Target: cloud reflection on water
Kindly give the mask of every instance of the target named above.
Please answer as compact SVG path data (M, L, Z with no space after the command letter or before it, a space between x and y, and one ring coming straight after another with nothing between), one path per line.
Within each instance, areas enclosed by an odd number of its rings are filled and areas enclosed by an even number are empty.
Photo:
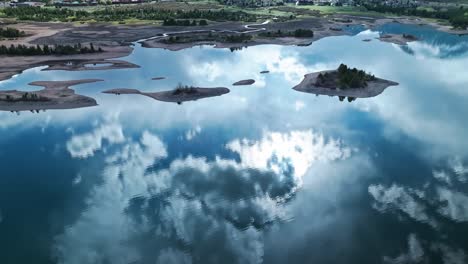
M288 217L284 203L293 196L302 183L301 178L314 163L345 159L350 156L350 150L334 140L325 140L322 135L309 131L292 131L286 134L268 133L258 142L250 142L246 140L235 140L227 144L228 148L241 156L239 162L219 157L211 162L202 157L196 158L190 156L172 161L168 168L152 172L145 171L154 161L167 157L166 147L156 135L145 131L139 142L127 142L114 154L110 154L104 172L103 184L95 187L88 199L88 207L74 224L68 227L63 234L57 237L55 248L60 263L93 263L107 261L114 263L127 263L133 261L146 263L153 259L187 262L191 259L204 263L259 263L263 257L262 229L277 221L285 221Z

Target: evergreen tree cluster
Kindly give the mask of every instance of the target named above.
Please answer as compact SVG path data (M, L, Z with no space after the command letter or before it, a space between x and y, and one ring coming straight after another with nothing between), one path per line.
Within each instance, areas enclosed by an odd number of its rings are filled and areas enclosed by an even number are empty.
M297 30L285 32L280 30L274 31L270 31L259 33L259 36L266 37L287 37L306 38L310 38L314 36L314 32L312 30L306 29L295 29Z
M20 37L25 36L25 32L17 29L6 27L8 28L0 28L0 37L9 38L16 38Z
M47 45L40 46L40 45L35 46L17 45L12 44L9 48L2 44L0 47L0 55L17 56L27 56L50 55L70 55L92 53L100 52L104 51L100 47L97 50L92 43L88 46L82 46L81 44L71 45L57 45L50 47Z
M26 92L22 94L21 97L13 97L12 95L8 95L8 94L3 98L2 99L8 102L28 101L48 101L49 99L45 97L39 95L35 93L32 93Z
M367 74L365 71L354 68L350 68L344 64L340 64L340 65L336 72L332 72L320 73L317 77L315 85L322 87L334 88L338 87L341 89L347 89L351 88L353 89L358 88L362 88L367 87L367 83L376 79L374 75Z
M244 34L212 34L211 32L205 35L189 36L171 36L165 39L162 39L161 42L164 43L169 44L184 43L200 41L213 41L229 43L241 43L252 39L252 35Z
M225 36L224 41L224 42L231 43L240 43L251 40L252 38L252 36L247 34L243 34L243 33L241 34L233 35L229 35Z
M201 26L205 26L208 24L206 20L202 19L197 22L197 20L191 20L193 21L187 20L177 20L172 18L163 21L163 26L197 26L197 25Z

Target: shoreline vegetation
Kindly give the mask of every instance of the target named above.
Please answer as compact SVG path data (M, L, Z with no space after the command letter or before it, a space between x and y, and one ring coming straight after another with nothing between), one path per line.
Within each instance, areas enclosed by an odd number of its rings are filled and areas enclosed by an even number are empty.
M293 31L287 31L285 32L280 29L276 31L268 31L259 33L258 36L262 37L266 37L270 38L271 37L275 38L282 37L286 37L305 38L312 38L314 37L314 33L312 30L308 29L304 29L300 28L302 29L297 29Z
M0 41L2 38L6 38L9 39L22 37L26 36L26 33L17 29L8 27L4 28L0 28Z
M44 45L28 46L19 44L17 45L12 44L8 47L4 45L0 45L0 55L17 56L30 56L53 55L71 55L92 53L103 52L101 46L96 49L92 43L89 44L89 46L83 46L81 43L73 45L55 45L51 47L48 45Z
M348 96L348 101L351 102L358 98L365 98L377 96L390 86L396 86L398 83L391 81L375 77L375 76L357 68L349 68L346 64L342 64L335 70L330 70L311 73L305 75L303 80L297 85L293 89L297 91L319 95L338 96L341 102Z

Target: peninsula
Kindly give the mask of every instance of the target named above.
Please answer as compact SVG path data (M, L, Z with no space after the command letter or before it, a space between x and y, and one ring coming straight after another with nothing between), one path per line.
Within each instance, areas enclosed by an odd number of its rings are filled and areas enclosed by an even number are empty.
M81 79L83 80L59 81L39 81L30 83L29 85L45 87L42 90L30 92L26 92L15 90L0 91L0 111L6 111L17 112L24 111L39 112L40 110L57 109L69 109L96 106L97 102L92 98L85 96L76 94L74 90L69 87L72 86L81 84L98 82L103 80L97 79Z

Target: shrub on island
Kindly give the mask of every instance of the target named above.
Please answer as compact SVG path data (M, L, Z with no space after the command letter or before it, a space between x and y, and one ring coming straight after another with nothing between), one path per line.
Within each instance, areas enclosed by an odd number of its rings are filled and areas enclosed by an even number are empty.
M346 64L341 64L336 71L321 73L318 75L316 80L315 85L321 87L333 88L348 89L363 88L367 87L368 82L376 80L375 75L367 74L365 71L354 68L349 68Z

